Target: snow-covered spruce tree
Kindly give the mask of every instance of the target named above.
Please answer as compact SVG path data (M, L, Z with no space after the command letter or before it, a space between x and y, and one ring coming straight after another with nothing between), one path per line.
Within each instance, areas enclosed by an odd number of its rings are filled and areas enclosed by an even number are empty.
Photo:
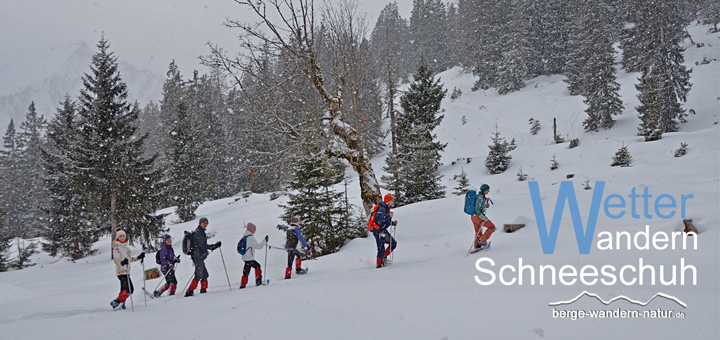
M632 161L632 157L629 152L628 147L628 146L623 144L623 145L615 154L612 159L613 162L612 162L611 166L617 166L626 167L631 166Z
M393 185L396 189L396 204L401 205L444 197L444 188L439 181L441 177L438 172L440 157L440 153L446 145L436 141L436 137L432 132L442 121L444 115L439 115L440 105L447 92L422 58L413 81L404 95L399 99L403 112L398 115L398 153L391 155L392 159L388 158L387 169L390 175L395 177L397 182ZM392 191L394 187L386 187Z
M473 73L477 78L472 90L487 89L495 85L499 63L502 58L502 54L508 22L508 16L509 0L482 0L478 1L466 0L459 0L458 5L458 11L460 15L460 25L463 50L461 54L461 63L467 68L471 69Z
M349 240L358 236L358 229L350 227L347 214L343 200L344 193L335 191L330 187L342 181L344 174L344 166L336 160L334 161L319 152L309 152L309 154L297 158L294 163L294 177L289 184L289 188L293 190L286 205L280 205L285 211L283 218L288 221L292 216L299 216L303 222L303 232L315 256L328 254L336 252Z
M572 6L568 6L564 0L547 0L543 1L529 0L521 3L527 24L529 33L526 38L528 42L528 48L532 51L527 60L529 78L540 75L563 74L568 56L567 45L571 29Z
M409 30L413 48L412 61L416 66L422 58L431 68L437 72L441 72L453 66L453 61L448 57L453 54L448 49L452 47L449 40L445 39L448 29L445 4L442 0L413 0L413 7L409 23Z
M25 195L29 185L27 181L26 174L28 164L25 151L28 147L25 143L27 139L23 137L23 133L15 130L14 123L11 119L4 140L4 149L0 152L1 180L0 196L2 204L1 209L4 213L4 228L2 237L8 242L14 238L18 256L13 260L8 259L7 265L13 268L21 269L27 266L31 255L35 253L36 245L32 242L26 242L28 238L36 236L37 230L27 230L22 223L27 221L28 217L36 208L27 205L31 201ZM34 105L31 104L29 111L34 112Z
M687 154L687 150L688 144L686 143L681 143L681 147L676 150L673 152L674 157L681 157Z
M467 176L467 173L462 168L460 175L457 176L457 186L453 188L456 190L452 193L459 196L463 195L469 190L470 186L470 182Z
M174 112L174 121L172 125L170 134L171 154L167 156L169 163L169 172L170 182L169 193L176 208L176 214L181 222L186 222L195 219L195 211L204 200L204 188L203 171L207 166L203 156L203 147L199 140L200 134L194 121L189 115L187 105L183 102L178 102Z
M197 138L194 143L198 143L203 150L204 162L213 166L207 166L204 171L205 184L205 197L216 199L234 194L239 191L235 184L226 180L234 165L229 159L227 148L229 144L230 132L228 128L231 124L219 74L215 72L200 76L196 70L192 79L189 80L185 89L188 112L199 130L202 138Z
M94 253L92 247L101 233L89 225L89 197L82 194L81 169L76 166L77 155L82 152L82 148L79 144L78 128L79 124L75 103L67 96L49 123L47 134L48 143L43 150L46 172L45 185L49 193L50 201L47 212L49 219L42 236L44 240L41 248L52 256L66 256L73 260L79 259Z
M109 43L103 36L97 45L99 51L92 56L91 71L83 76L83 87L80 92L78 107L80 129L78 144L84 146L75 165L83 169L79 183L84 184L79 194L88 196L92 205L92 214L87 222L113 236L117 227L122 227L127 233L131 244L139 241L145 248L152 248L156 237L164 231L162 219L154 215L166 191L161 171L153 169L155 157L145 158L143 145L147 135L137 136L136 133L139 108L127 102L127 85L121 80L116 57L109 50Z
M529 78L528 62L533 54L529 48L528 36L529 28L525 4L526 0L512 0L511 3L512 14L508 26L509 30L499 66L497 78L495 85L499 94L506 94L520 89L525 87L525 80Z
M522 168L521 166L517 174L518 181L524 181L526 180L528 175L524 173L523 174Z
M5 224L9 233L7 237L16 237L18 232L24 232L15 228L20 227L20 213L23 208L21 199L23 187L17 184L22 182L22 151L23 145L15 126L14 121L11 119L3 139L3 148L0 152L0 164L2 183L2 187L0 190L0 209L5 212Z
M691 87L690 78L690 71L683 64L684 60L680 44L683 38L684 31L678 31L676 26L680 25L677 20L669 20L665 22L655 19L659 21L650 21L644 26L655 27L659 31L667 32L660 37L653 37L652 44L656 47L649 56L640 79L640 83L636 85L640 105L636 108L641 121L639 128L639 135L644 136L647 141L659 139L663 133L678 131L678 123L685 122L686 113L681 103L687 101L687 95ZM659 13L672 10L673 6L664 2L664 6L656 7Z
M397 87L402 80L407 78L408 74L412 72L412 67L409 59L402 56L410 54L410 40L406 21L400 16L396 1L386 5L380 14L371 34L370 46L372 54L370 63L377 65L380 71L378 76L385 85L387 92L385 100L390 123L391 146L393 151L397 152L396 123L396 111L394 103L397 92Z
M17 236L27 239L41 235L48 218L43 211L48 205L48 194L44 184L45 172L41 149L45 143L44 133L47 128L47 122L43 116L38 114L33 101L29 107L24 120L20 125L19 137L22 147L20 167L21 165L22 180L15 184L20 186L23 193L19 198L21 210L15 213L19 214L17 224L24 231Z
M588 116L583 123L584 131L596 131L600 129L610 129L615 124L612 116L622 114L623 108L619 93L620 87L616 80L616 71L614 65L614 50L610 40L604 15L606 11L599 0L585 0L583 3L581 32L583 32L580 45L583 53L588 54L582 69L582 77L581 94L587 98L583 101L587 106L585 111Z
M539 120L535 120L534 118L530 118L529 120L530 128L530 132L532 135L536 135L540 129L541 128L541 124Z
M493 143L494 144L488 145L489 153L485 160L485 166L491 174L500 174L507 170L512 159L508 149L509 144L503 136L502 138L496 124L496 129L491 138Z
M559 165L558 161L556 160L556 156L557 155L553 154L553 158L551 159L551 163L550 170L554 170L558 169Z

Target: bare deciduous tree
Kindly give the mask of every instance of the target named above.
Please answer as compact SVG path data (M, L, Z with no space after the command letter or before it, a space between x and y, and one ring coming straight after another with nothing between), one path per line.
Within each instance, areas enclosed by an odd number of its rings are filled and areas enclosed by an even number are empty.
M343 110L343 97L358 101L357 92L347 97L344 91L359 91L357 82L352 77L357 74L355 57L358 50L363 43L365 26L358 24L357 16L349 3L343 3L338 10L325 2L322 14L329 33L323 36L324 42L322 46L328 50L319 51L318 36L319 28L315 23L316 12L313 0L271 0L247 1L235 0L238 4L251 11L260 22L248 23L227 19L226 26L241 30L239 37L244 53L232 58L222 49L211 45L212 54L204 59L205 63L221 67L234 77L236 85L248 96L246 104L263 106L253 112L262 112L267 125L291 139L300 140L305 138L304 132L316 127L322 130L328 140L325 152L334 157L345 159L359 176L361 196L366 214L381 198L381 192L368 155L363 145L363 137L359 130L348 122ZM297 79L278 77L268 80L260 70L268 54L276 57L283 56L285 62L290 62L307 78L317 97L320 106L314 113L309 110L298 116L289 116L280 109L281 101L291 100L296 92L282 84ZM249 77L262 87L263 98L254 97L243 87ZM329 67L320 62L321 53L328 53L333 61ZM355 84L348 89L348 83Z

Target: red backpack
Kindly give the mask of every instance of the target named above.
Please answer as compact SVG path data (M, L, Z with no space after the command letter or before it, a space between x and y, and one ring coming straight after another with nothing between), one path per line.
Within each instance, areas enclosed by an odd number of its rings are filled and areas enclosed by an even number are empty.
M377 203L374 207L372 212L368 221L368 231L372 233L372 229L379 229L379 227L375 222L375 216L379 206Z

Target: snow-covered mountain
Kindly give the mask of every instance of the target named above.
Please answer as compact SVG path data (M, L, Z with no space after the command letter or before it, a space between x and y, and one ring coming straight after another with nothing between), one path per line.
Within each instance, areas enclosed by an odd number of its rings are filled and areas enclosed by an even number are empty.
M185 77L191 76L194 69L206 72L197 57L209 53L206 43L218 44L231 51L237 46L236 31L223 26L226 18L237 20L255 20L233 0L207 2L191 0L166 0L82 1L68 0L40 1L6 0L0 6L0 52L0 128L4 131L11 118L18 124L22 121L31 101L35 101L38 112L48 118L55 114L55 108L67 93L75 99L80 88L80 77L89 70L90 56L97 51L95 47L102 33L110 41L112 50L118 58L124 81L129 85L129 100L144 104L161 99L162 86L169 63L174 60ZM358 1L358 13L366 13L366 20L371 28L387 0ZM400 1L399 8L403 17L408 18L412 7L412 1Z
M692 26L689 31L702 48L687 43L686 64L693 68L692 89L685 107L695 111L677 133L666 133L660 141L644 142L636 134L639 121L635 112L637 74L618 74L625 111L613 129L594 133L582 132L583 108L581 97L570 97L560 76L532 78L524 89L500 97L494 90L471 92L473 77L453 69L439 75L447 89L459 88L463 94L453 101L448 98L442 104L445 117L436 134L446 144L441 171L449 193L456 182L451 178L464 170L475 187L488 182L494 203L487 213L499 228L505 223L526 223L526 227L513 233L496 230L491 249L466 257L474 232L468 216L462 212L463 198L449 194L446 198L395 208L397 248L392 266L374 269L375 244L372 238L352 240L339 253L304 262L311 272L283 281L286 253L278 250L259 251L257 257L271 285L238 290L243 262L233 248L244 232L243 221L256 223L259 236L269 235L271 245L283 246L285 235L276 229L286 197L271 201L268 195L255 194L246 199L226 198L202 204L197 213L210 219L208 230L223 242L222 253L215 251L206 261L210 275L209 293L187 298L176 296L144 301L141 264L133 263L132 278L138 290L133 296L134 311L112 312L108 302L118 294L118 283L109 254L109 238L97 243L98 254L74 263L42 254L33 259L39 265L25 270L0 273L0 325L3 338L14 339L115 339L238 339L477 339L714 339L718 337L720 281L720 172L720 99L720 51L719 34L706 34L707 27ZM515 178L520 166L537 185L548 229L561 181L572 181L583 226L587 225L595 192L605 183L591 252L581 255L568 208L561 219L554 254L544 254L529 184ZM504 138L517 140L511 167L503 174L489 176L483 164L496 123ZM557 116L560 134L580 139L580 146L570 150L567 144L552 144L552 119ZM612 155L624 144L635 159L631 167L610 167ZM682 229L681 210L695 222L700 235L684 239L676 233ZM196 222L169 225L178 254L183 231L195 228ZM191 277L192 263L185 255L177 270L181 290ZM614 266L615 283L581 283L608 277L591 270ZM529 133L528 118L540 120L543 127L536 136ZM689 143L687 156L676 158L672 153L682 143ZM356 204L360 203L356 179L348 194ZM385 158L372 161L379 178ZM560 169L550 171L550 160L556 154ZM612 237L612 242L600 244L601 234ZM646 189L652 198L645 203L641 195ZM594 190L581 190L587 179ZM145 283L152 290L158 283L157 279ZM672 218L659 218L672 210L676 213ZM647 231L649 249L641 245ZM628 203L619 208L620 196ZM144 268L157 267L149 260ZM630 204L635 190L639 198ZM677 203L672 209L668 195ZM623 210L624 218L613 218Z
M48 118L55 114L56 108L66 95L76 100L82 85L82 75L90 72L89 66L93 55L97 50L83 42L78 43L52 49L48 55L38 57L40 66L44 61L48 62L45 67L41 67L42 73L33 75L35 80L25 80L33 84L20 87L16 87L14 83L3 83L0 87L0 127L5 128L11 119L15 120L16 126L23 121L29 105L34 100L38 112ZM165 77L147 70L142 70L126 62L119 60L119 68L124 81L128 84L130 101L138 101L141 105L160 100L162 93L162 87ZM11 79L22 76L14 73L18 69L6 68L0 74L1 79Z

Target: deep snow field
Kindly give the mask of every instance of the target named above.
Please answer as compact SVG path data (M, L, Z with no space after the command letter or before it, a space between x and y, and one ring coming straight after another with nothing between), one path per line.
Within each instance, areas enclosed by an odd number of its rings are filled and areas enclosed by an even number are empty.
M204 203L196 213L209 219L208 231L216 234L209 242L223 241L222 251L233 290L229 290L220 251L213 252L206 261L210 275L209 293L184 299L181 290L192 275L192 262L184 254L178 267L179 295L144 301L141 263L132 263L134 310L113 312L109 305L119 289L106 237L97 244L98 254L75 263L39 254L34 267L0 274L0 332L2 339L574 339L717 339L720 335L720 256L718 235L720 196L720 85L720 35L706 34L707 26L690 26L693 41L706 44L701 49L687 42L686 64L692 68L692 89L684 108L696 110L678 132L665 134L661 140L647 143L637 136L636 84L639 74L618 73L625 110L612 130L583 133L584 107L581 97L570 97L561 76L534 78L521 90L501 97L493 90L472 92L473 77L455 68L439 75L449 93L443 103L445 119L436 131L439 139L447 143L441 170L448 197L396 208L398 246L391 266L375 270L375 246L373 237L353 240L335 254L304 262L311 272L283 281L286 252L271 249L267 253L267 286L238 290L243 262L234 247L244 232L243 221L258 225L257 239L269 234L271 245L284 245L284 234L276 229L286 196L270 202L269 194L254 194L245 199L228 198ZM622 267L626 265L637 267L640 257L645 265L663 266L669 281L672 266L694 266L698 281L693 285L692 270L686 270L683 286L678 268L676 285L651 284L647 270L643 284L581 284L551 284L547 275L544 284L531 284L527 269L522 283L481 285L475 280L486 281L490 277L476 268L476 260L486 257L496 264L481 263L482 267L497 273L502 265L561 266L570 265L579 270L585 265ZM572 180L584 226L587 221L594 191L581 189L587 178L595 189L598 181L606 181L602 200L615 193L629 201L624 218L611 219L601 206L590 254L579 253L569 209L565 208L554 254L543 254L528 183L516 180L520 165L530 180L538 182L546 221L549 228L561 181ZM640 249L598 250L599 232L627 232L632 236L648 227L651 234L681 231L680 209L671 219L658 218L652 205L647 209L652 218L644 217L642 197L637 202L638 218L633 218L629 198L633 187L639 195L647 188L652 204L658 195L669 194L679 202L682 194L694 196L686 201L686 218L692 218L698 228L697 249L676 244L675 250ZM488 182L494 203L487 214L498 227L490 249L465 257L474 233L469 217L462 212L463 198L451 194L462 168L475 188ZM500 175L488 175L484 163L496 122L503 137L517 140L510 170ZM620 310L670 310L685 313L683 318L554 318L558 310ZM584 291L595 294L606 302L621 296L644 303L660 292L685 303L657 297L643 307L622 299L606 304L587 296L570 305L550 306L552 302L571 300ZM178 254L183 231L193 229L198 221L176 224L171 213L167 221ZM610 167L611 157L625 143L634 159L631 167ZM553 116L562 135L580 139L580 147L568 150L568 144L551 144ZM524 222L527 226L512 234L501 231L503 223ZM528 118L540 119L543 127L536 136L529 133ZM360 205L356 177L348 187L352 201ZM689 143L687 156L676 158L672 156L681 143ZM385 159L381 156L372 163L379 179ZM452 102L448 96L456 86L463 95ZM549 168L553 153L561 166L553 172ZM503 280L517 279L518 273L506 269ZM149 254L146 269L154 267L154 254ZM708 65L694 65L704 57L712 60ZM157 279L146 283L151 290L159 283ZM255 258L264 265L264 250ZM628 270L627 279L639 276Z

